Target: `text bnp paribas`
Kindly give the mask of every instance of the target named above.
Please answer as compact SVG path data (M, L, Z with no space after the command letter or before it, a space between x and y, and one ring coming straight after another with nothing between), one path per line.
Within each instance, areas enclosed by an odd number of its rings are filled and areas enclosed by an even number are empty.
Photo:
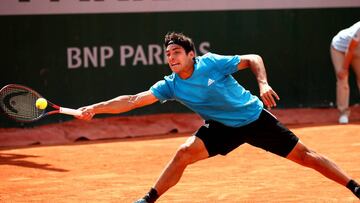
M100 46L68 47L66 51L67 57L67 69L90 68L101 68L105 67L112 60L112 64L116 64L120 67L138 66L139 65L143 66L158 65L166 64L167 62L165 51L165 47L163 45L155 44L142 45L121 45L117 48L110 46ZM202 55L210 51L210 42L201 42L197 48L198 55Z

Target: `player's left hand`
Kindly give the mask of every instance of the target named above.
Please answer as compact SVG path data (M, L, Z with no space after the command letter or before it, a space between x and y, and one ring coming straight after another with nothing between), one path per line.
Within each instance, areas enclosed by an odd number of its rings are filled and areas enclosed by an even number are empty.
M276 107L276 103L275 99L278 100L280 100L279 96L277 94L271 87L269 84L265 83L266 84L262 84L259 86L260 90L260 96L263 102L268 109L271 109L272 107Z

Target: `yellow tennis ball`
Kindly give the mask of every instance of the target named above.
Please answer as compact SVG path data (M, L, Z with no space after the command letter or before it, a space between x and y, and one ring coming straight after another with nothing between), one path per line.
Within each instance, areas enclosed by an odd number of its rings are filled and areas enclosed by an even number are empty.
M36 100L36 106L37 108L42 110L46 108L47 106L47 100L43 98L40 98Z

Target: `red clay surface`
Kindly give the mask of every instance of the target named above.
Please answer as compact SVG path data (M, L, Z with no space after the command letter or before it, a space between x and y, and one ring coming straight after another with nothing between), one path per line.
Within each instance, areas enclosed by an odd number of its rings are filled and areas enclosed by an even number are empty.
M7 147L0 148L0 202L131 202L144 195L155 181L180 144L184 142L191 133L173 133L173 134L145 137L78 142L62 145ZM315 171L303 167L289 161L248 145L243 145L225 157L219 156L196 163L188 167L179 183L160 198L158 202L250 202L359 202L352 193L345 188L325 178ZM333 160L351 176L360 181L360 121L355 121L348 125L339 125L334 122L324 124L288 125L306 145Z

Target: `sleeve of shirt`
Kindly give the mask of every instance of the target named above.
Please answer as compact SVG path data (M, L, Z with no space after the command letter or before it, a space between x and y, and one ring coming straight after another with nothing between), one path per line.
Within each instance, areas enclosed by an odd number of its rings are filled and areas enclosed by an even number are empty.
M216 66L220 72L221 72L225 75L229 75L238 71L237 65L240 63L241 59L239 55L224 55L212 54L212 57L214 61L216 64Z
M171 92L170 88L166 81L167 80L160 80L151 87L150 90L158 100L162 103L166 102L168 100L172 99Z

